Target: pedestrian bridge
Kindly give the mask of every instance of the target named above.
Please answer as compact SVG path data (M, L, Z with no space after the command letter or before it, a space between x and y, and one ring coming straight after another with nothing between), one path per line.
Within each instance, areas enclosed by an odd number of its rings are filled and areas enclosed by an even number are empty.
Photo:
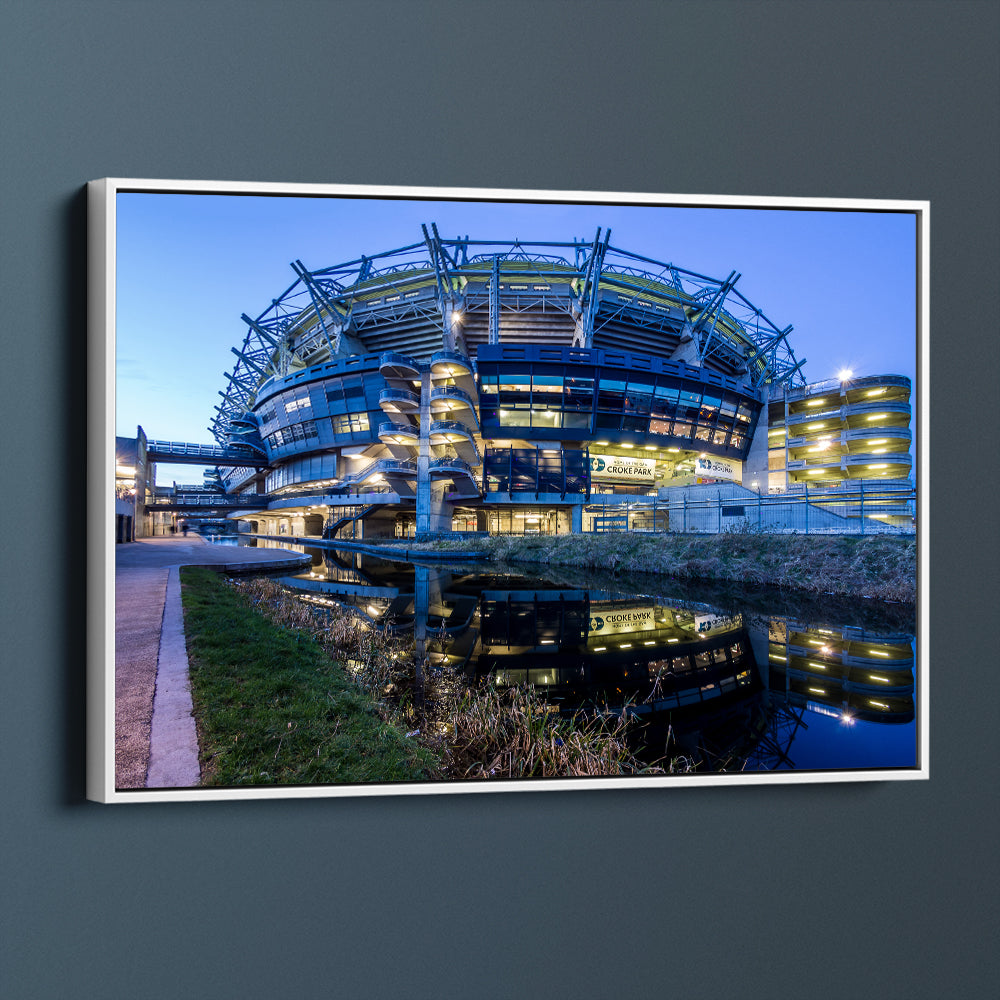
M240 467L262 467L267 464L264 455L246 446L239 449L197 443L148 440L146 445L147 461L158 464L172 463L177 464Z
M206 487L179 486L172 489L158 489L146 504L147 510L173 511L193 514L205 511L222 511L242 509L261 509L267 506L267 497L259 494L244 494L240 495L226 494Z

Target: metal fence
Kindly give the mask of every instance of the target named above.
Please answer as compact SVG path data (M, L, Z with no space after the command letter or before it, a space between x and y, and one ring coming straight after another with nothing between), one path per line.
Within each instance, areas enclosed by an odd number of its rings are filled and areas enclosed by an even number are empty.
M725 496L681 496L677 498L642 497L626 498L594 497L585 508L584 530L597 532L611 531L703 533L710 534L726 532L863 535L880 534L914 534L916 530L916 492L914 488L858 487L828 491L808 490L771 495L750 494Z

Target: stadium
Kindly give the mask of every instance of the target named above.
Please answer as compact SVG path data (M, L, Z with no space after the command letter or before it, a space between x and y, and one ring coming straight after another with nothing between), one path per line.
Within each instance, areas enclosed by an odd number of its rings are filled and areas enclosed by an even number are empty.
M424 537L455 531L548 534L602 529L676 529L676 500L694 500L708 489L744 516L746 499L770 500L812 490L841 500L837 517L859 514L848 493L873 482L883 491L862 513L892 527L911 522L911 508L886 496L886 489L911 490L910 380L902 376L842 376L830 382L807 385L790 341L792 327L775 323L737 289L740 274L714 278L615 247L601 228L593 239L545 242L445 239L429 224L415 243L313 271L294 261L294 282L254 318L243 314L246 331L210 429L226 454L246 460L214 471L214 486L235 501L235 516L259 534L337 538Z

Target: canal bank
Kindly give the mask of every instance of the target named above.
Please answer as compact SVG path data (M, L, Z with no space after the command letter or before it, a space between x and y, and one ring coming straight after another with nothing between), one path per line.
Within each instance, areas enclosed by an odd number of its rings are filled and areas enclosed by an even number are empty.
M459 562L487 560L504 563L527 563L605 571L617 574L656 574L683 581L731 583L811 594L915 605L917 593L917 549L915 537L806 536L751 533L727 533L711 535L611 532L607 533L547 536L453 536L429 542L387 539L379 542L327 542L307 537L283 538L285 542L325 549L336 548L405 561Z
M547 538L497 538L489 540L493 558L514 562L529 562L607 570L617 573L663 574L679 580L730 581L757 586L891 602L915 603L917 586L916 545L915 538L835 536L798 536L736 533L707 536L698 535L609 533L600 535Z
M209 545L197 534L143 539L116 547L115 602L115 786L120 789L150 787L150 768L157 787L180 787L197 781L197 742L193 735L182 619L179 598L178 567L200 564L228 574L273 569L291 569L308 564L309 558L290 551Z

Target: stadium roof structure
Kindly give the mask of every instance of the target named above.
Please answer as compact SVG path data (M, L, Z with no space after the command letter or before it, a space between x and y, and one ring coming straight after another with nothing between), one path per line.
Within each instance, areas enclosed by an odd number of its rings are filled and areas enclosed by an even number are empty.
M792 326L780 328L735 287L740 277L735 271L720 280L610 245L611 230L598 229L593 240L551 241L444 239L434 224L422 226L422 241L312 271L294 260L295 281L254 318L242 315L246 330L241 347L232 349L236 362L209 430L224 444L233 422L245 421L264 383L337 356L389 351L425 358L444 346L474 356L479 343L549 343L585 348L638 349L666 359L682 351L685 360L741 379L755 391L768 384L804 385L801 369L806 359L797 360L788 340Z

